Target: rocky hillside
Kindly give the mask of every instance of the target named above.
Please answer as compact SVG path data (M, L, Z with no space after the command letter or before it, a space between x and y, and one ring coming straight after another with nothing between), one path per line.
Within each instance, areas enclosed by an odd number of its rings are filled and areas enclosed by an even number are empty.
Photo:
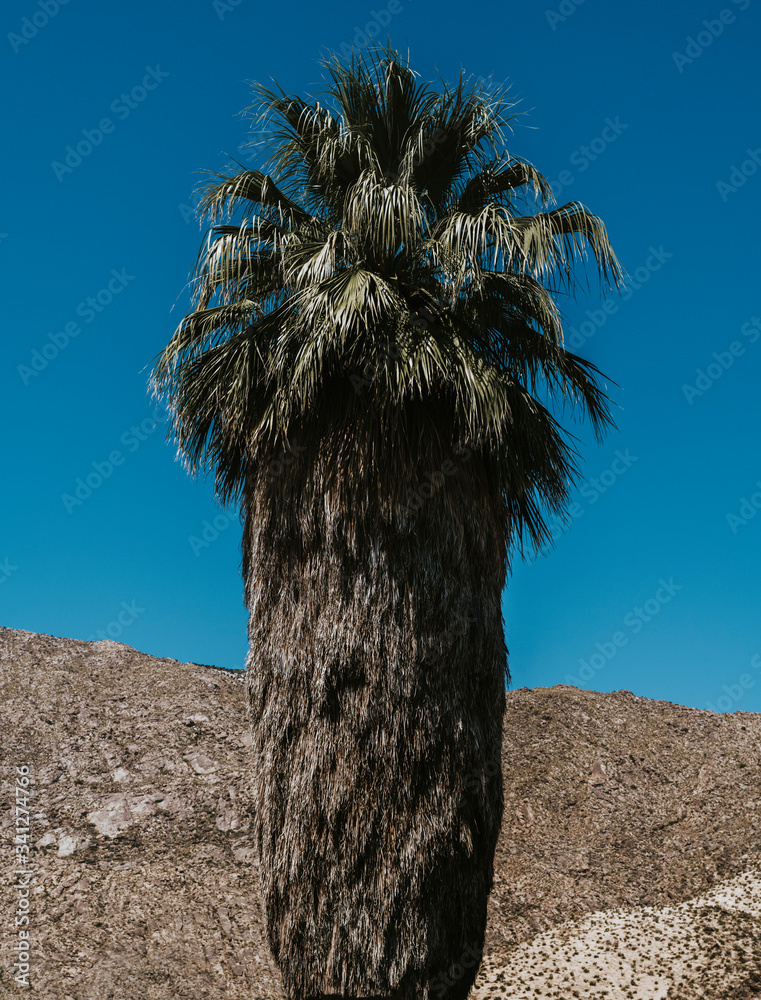
M13 964L26 945L19 932L29 927L29 987L25 994L52 1000L280 1000L283 994L263 936L247 784L248 738L242 675L207 666L153 658L111 641L89 643L0 628L0 716L3 858L28 843L30 877L3 865L0 998L23 996ZM761 715L738 712L723 716L619 693L603 695L562 686L509 693L502 764L507 802L497 858L484 961L472 997L480 998L733 1000L761 995Z

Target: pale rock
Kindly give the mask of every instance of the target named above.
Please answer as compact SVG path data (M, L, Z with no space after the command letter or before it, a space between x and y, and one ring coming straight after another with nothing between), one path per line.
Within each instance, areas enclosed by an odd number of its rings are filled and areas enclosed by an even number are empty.
M103 803L104 808L88 813L87 818L90 823L94 825L99 833L112 839L133 824L133 819L126 798L122 795L115 795L107 798Z
M200 775L210 774L216 772L219 768L219 764L202 754L203 753L198 753L188 758L188 763L193 770Z
M71 834L64 834L61 838L58 844L58 849L57 853L59 857L66 857L70 856L76 852L89 846L92 839L88 837L83 839Z

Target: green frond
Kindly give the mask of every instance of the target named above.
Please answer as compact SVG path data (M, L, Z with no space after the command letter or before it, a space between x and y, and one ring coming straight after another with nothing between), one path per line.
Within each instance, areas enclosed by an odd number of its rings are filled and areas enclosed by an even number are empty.
M506 498L512 519L511 540L541 546L550 538L543 512L562 513L577 472L574 450L553 409L588 418L599 437L613 424L598 368L565 349L556 292L575 288L575 276L591 254L602 284L619 287L622 272L602 221L576 202L554 208L550 184L534 166L506 152L505 138L516 111L506 92L491 96L463 79L438 91L420 81L395 51L372 45L365 56L325 59L328 78L323 104L256 84L251 112L268 129L270 173L244 169L232 175L211 174L199 206L210 224L191 277L193 306L154 363L152 391L168 396L176 445L191 473L212 473L220 499L240 503L249 474L267 463L276 448L296 433L324 457L338 475L371 475L393 495L401 495L420 469L433 468L464 443L476 451L493 487ZM529 214L531 197L542 210ZM457 488L471 489L466 476Z
M349 232L372 256L382 271L387 261L392 267L396 256L403 247L409 254L418 241L424 238L427 224L426 213L415 192L409 185L385 182L370 171L364 171L347 195L344 210L344 224Z
M623 276L623 272L616 256L610 245L604 223L578 202L571 202L549 212L521 218L514 220L523 252L533 272L547 279L556 276L570 284L573 280L573 267L579 258L584 259L589 247L597 263L600 282L620 287Z
M458 201L458 207L461 211L470 213L480 210L489 202L507 195L509 199L516 190L525 187L531 189L535 198L550 202L553 198L551 185L541 173L529 163L513 158L506 167L502 168L500 159L488 165L467 182Z
M208 175L218 180L208 182L199 201L199 212L209 215L211 221L216 221L225 211L232 212L243 203L276 210L281 220L293 225L307 221L311 216L278 188L270 176L264 174L257 170L248 170L232 176L209 171Z

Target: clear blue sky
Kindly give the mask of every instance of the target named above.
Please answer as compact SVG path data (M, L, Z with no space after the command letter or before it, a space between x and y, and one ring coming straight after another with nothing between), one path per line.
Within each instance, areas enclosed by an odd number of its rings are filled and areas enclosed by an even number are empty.
M559 201L579 199L605 220L614 246L636 285L606 311L593 283L590 298L562 303L569 333L613 382L619 428L600 448L582 433L585 478L573 524L547 556L515 567L503 602L514 687L572 683L602 691L622 689L691 706L761 711L761 471L758 388L761 359L758 226L761 203L760 0L688 0L609 3L488 0L475 6L402 0L389 3L261 4L251 0L140 0L114 6L89 0L7 0L2 11L3 175L0 251L5 301L2 378L4 474L0 547L0 625L79 638L106 633L151 654L230 667L243 666L246 642L237 521L216 508L210 483L189 480L151 418L146 366L169 338L187 302L183 290L202 235L189 207L200 169L224 167L229 154L254 163L241 110L250 102L247 81L274 78L290 92L315 93L322 80L319 58L326 49L345 52L364 31L405 51L423 78L455 80L460 71L510 86L527 114L516 127L511 150L532 161L554 182ZM205 547L193 543L217 517L218 535Z

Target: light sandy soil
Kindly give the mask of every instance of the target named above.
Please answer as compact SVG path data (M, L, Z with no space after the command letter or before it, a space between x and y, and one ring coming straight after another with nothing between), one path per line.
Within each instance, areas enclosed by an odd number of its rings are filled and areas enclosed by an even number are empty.
M674 906L634 907L596 913L580 921L569 921L513 949L504 963L485 957L470 1000L509 996L513 1000L657 1000L680 997L720 996L744 995L744 985L754 980L761 967L761 870L746 872L719 885L704 895Z

